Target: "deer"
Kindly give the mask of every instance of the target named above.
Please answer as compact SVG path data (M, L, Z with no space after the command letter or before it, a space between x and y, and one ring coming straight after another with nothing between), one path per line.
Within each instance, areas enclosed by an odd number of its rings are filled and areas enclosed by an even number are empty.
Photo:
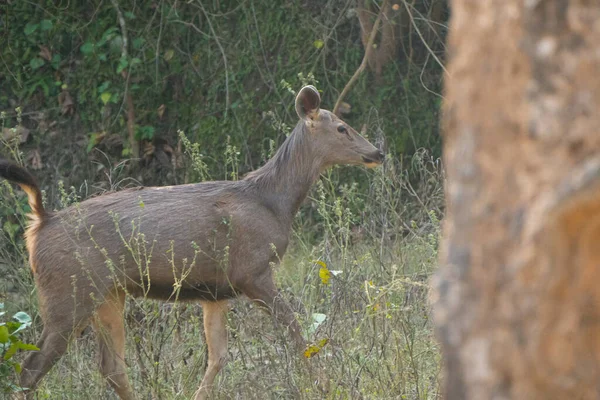
M300 121L273 156L262 166L236 181L214 181L158 187L137 187L98 195L54 213L44 208L40 189L33 175L13 162L0 159L0 177L19 185L27 195L31 210L25 240L38 297L43 329L37 344L39 351L29 353L23 362L20 383L26 396L30 396L44 376L66 351L71 338L91 324L98 338L100 371L121 400L133 400L135 395L126 373L124 311L127 296L139 296L168 301L197 301L201 302L208 359L206 370L194 399L202 400L210 396L215 378L227 361L228 342L226 320L230 300L243 295L272 315L277 324L286 327L295 349L301 357L307 345L291 306L281 296L274 282L272 266L278 264L288 245L293 220L313 184L325 170L335 165L359 165L374 167L383 163L385 154L333 113L320 108L321 99L317 88L308 84L296 95L295 108ZM152 245L152 257L131 250L135 247L130 239L136 234ZM174 257L188 262L174 263Z

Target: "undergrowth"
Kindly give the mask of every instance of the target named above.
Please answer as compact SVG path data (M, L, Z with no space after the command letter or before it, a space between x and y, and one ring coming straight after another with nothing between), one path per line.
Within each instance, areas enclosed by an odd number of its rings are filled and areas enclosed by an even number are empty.
M261 0L217 2L160 0L147 7L138 1L115 1L72 2L68 7L52 2L10 2L0 5L0 45L7 50L0 56L0 155L28 166L40 181L47 209L63 209L95 194L132 186L175 184L217 179L237 179L269 159L294 124L294 89L310 82L320 89L324 105L331 105L360 63L364 52L355 1L288 2L280 8ZM334 168L321 177L295 220L290 248L275 272L278 285L293 306L316 355L309 360L331 381L328 398L373 398L430 399L438 397L439 355L428 317L428 278L436 264L439 226L443 214L442 169L439 157L438 117L443 66L432 59L443 58L445 26L434 12L441 0L418 2L401 1L390 17L397 29L398 51L375 80L373 70L363 73L346 100L350 109L344 119L390 153L384 166L371 172L361 168ZM144 299L128 300L126 313L128 374L140 399L189 399L199 385L206 363L206 348L202 339L202 311L199 303L165 303ZM288 348L289 337L269 317L244 299L237 299L229 316L229 363L216 380L215 399L324 398L310 383L304 367ZM30 210L25 195L4 180L0 184L0 298L10 315L22 310L34 318L30 328L20 333L24 343L35 343L41 332L36 293L22 237ZM86 329L45 379L36 395L38 399L116 399L96 368L97 351L93 331ZM141 145L140 159L132 162L127 122L127 95L134 99L134 137ZM362 2L376 11L381 1ZM129 35L128 53L124 53L124 31ZM120 25L116 13L122 12L126 28Z
M304 335L312 345L310 362L329 383L328 395L323 395L312 384L305 368L294 353L284 329L275 325L270 317L243 298L234 300L228 318L229 342L228 364L218 377L213 394L218 399L306 398L429 399L439 398L439 350L432 333L427 302L428 279L436 265L442 198L442 170L439 162L423 150L410 160L413 171L400 171L401 160L388 160L385 165L372 171L361 168L335 168L318 181L296 220L290 248L276 271L276 280L284 295L293 306L304 330ZM133 298L128 300L126 313L128 374L140 398L185 399L192 397L200 382L207 360L207 351L203 341L202 310L198 303L164 302ZM36 395L38 399L117 398L97 370L97 352L94 333L88 328L71 345L69 351L44 379ZM0 261L9 272L10 279L0 279L0 291L9 310L22 309L37 316L35 294L20 233L25 223L24 214L29 210L22 194L3 181L3 205L14 211L14 227L7 221L1 232ZM81 196L75 188L66 189L59 184L59 207L78 204ZM198 147L188 142L191 161L200 177L206 172ZM230 165L227 179L236 178L237 149L232 147L224 156ZM30 332L23 332L24 341L35 343L41 332L41 321L35 319ZM359 175L368 185L360 185L347 177Z

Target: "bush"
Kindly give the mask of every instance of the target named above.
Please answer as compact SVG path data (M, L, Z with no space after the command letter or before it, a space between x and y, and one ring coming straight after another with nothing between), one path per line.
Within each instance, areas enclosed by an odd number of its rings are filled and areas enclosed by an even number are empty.
M23 390L17 383L16 375L20 373L21 367L19 363L13 358L19 350L28 351L35 351L40 349L34 345L26 343L21 340L21 332L30 327L32 322L31 318L26 312L17 312L8 320L3 320L6 313L4 310L4 303L0 303L0 393L8 393L17 392Z

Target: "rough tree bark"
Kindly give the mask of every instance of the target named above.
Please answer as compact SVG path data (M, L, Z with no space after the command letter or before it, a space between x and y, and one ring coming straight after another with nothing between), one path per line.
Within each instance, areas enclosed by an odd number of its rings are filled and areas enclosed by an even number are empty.
M444 155L447 172L447 213L441 257L441 268L434 279L433 304L437 334L445 356L445 394L447 399L599 399L600 391L600 2L581 0L452 0L451 8L449 77L446 86Z

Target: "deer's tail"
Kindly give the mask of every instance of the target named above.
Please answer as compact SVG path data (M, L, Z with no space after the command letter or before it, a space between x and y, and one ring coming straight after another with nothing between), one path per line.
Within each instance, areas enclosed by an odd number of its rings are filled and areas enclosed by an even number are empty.
M28 196L28 201L32 211L30 217L34 220L42 221L47 215L46 211L43 206L42 199L42 194L32 174L22 167L10 161L0 159L0 177L17 184L25 191Z

